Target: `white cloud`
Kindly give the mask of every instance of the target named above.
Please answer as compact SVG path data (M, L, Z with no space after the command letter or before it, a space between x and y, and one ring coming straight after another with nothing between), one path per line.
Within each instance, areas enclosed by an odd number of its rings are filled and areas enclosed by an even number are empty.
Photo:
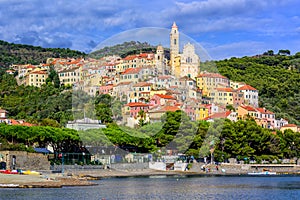
M20 41L26 41L33 44L52 46L61 45L64 47L87 51L92 46L89 44L100 42L109 37L115 34L129 29L145 27L163 27L169 29L173 21L176 21L179 26L181 32L188 34L199 42L204 42L197 36L208 34L213 35L217 41L205 41L223 46L226 43L233 43L237 45L234 33L239 33L246 36L250 33L252 37L258 37L262 40L269 38L280 41L289 40L289 37L298 37L300 24L298 11L299 3L297 0L268 0L264 1L256 0L204 0L198 1L180 0L176 1L172 0L161 1L159 0L145 1L125 0L121 1L117 0L103 1L95 0L83 1L75 0L68 2L60 0L27 0L23 1L17 0L1 0L0 25L0 39L10 41L16 41L15 37ZM242 38L239 40L246 41L258 40L257 38ZM217 52L220 56L222 48L220 47ZM222 34L227 34L227 37L220 37ZM228 33L233 33L232 37Z
M252 41L240 41L242 42L238 42L221 45L208 44L204 44L204 45L212 58L212 59L217 60L221 59L234 57L251 56L261 53L263 53L266 49L266 44L262 42Z

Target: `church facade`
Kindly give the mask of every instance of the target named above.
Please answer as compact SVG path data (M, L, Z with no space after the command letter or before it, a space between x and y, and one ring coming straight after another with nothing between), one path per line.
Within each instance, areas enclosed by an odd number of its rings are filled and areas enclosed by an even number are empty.
M170 62L169 60L170 73L177 78L178 78L186 76L195 80L200 71L200 60L199 56L195 53L195 48L193 44L189 43L185 44L182 53L179 52L179 42L180 40L178 28L175 22L174 22L171 29L170 36Z

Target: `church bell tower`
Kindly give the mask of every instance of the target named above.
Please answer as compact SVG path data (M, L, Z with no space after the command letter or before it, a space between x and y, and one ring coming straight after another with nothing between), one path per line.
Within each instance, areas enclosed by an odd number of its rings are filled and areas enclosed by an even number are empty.
M178 28L175 22L174 22L171 29L170 36L170 62L169 64L171 68L171 74L177 76L179 76L180 64L179 45L179 35Z

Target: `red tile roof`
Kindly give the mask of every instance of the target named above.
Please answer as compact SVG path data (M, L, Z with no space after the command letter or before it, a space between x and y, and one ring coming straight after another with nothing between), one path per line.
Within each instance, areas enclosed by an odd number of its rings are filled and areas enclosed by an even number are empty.
M28 126L35 126L32 124L27 122L19 121L14 119L10 119L11 125L15 125Z
M157 96L164 99L174 99L176 98L170 95L156 94L155 95Z
M116 85L118 86L124 85L128 85L134 82L121 82Z
M255 108L254 108L250 106L246 106L244 105L240 107L242 107L242 108L248 111L252 111L255 112L256 111Z
M138 57L135 55L129 55L125 57L124 60L132 60Z
M229 92L233 92L233 89L231 88L216 88L217 91Z
M178 110L181 110L176 106L166 106L162 108L161 111L168 112L166 111L174 112Z
M147 104L139 102L134 102L126 104L126 106L133 107L149 107L149 104Z
M281 127L297 127L297 125L293 124L287 124L283 126Z
M225 111L227 112L215 113L214 114L210 116L205 118L204 120L212 119L223 118L227 118L231 113L231 111Z
M239 90L253 90L257 91L258 90L253 87L249 85L245 85L237 89L237 90L241 91Z
M145 87L153 85L150 83L144 82L141 82L134 84L133 87Z
M47 74L47 72L43 71L34 71L29 74Z
M214 73L204 73L200 74L196 77L200 78L203 77L216 78L220 78L227 79L227 77L220 75L222 74Z
M139 73L142 69L143 68L129 68L125 70L122 74L135 74Z
M256 108L256 110L263 114L274 114L274 113L264 108Z
M152 108L153 109L148 112L153 113L164 113L168 111L170 112L174 112L178 110L179 110L181 109L176 106L166 106L159 109L155 109L159 106L156 106Z

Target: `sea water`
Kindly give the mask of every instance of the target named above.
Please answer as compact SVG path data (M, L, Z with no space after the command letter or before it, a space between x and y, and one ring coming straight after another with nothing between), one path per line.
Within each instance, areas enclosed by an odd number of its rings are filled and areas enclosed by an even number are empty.
M300 199L300 176L273 176L261 177L239 176L194 176L190 177L184 176L152 176L150 177L112 178L107 178L95 181L98 185L94 186L80 187L46 188L19 189L15 188L4 188L0 189L0 199L56 199L97 199L101 200L130 199L128 200L153 199L205 199L260 199L272 200L281 199Z

